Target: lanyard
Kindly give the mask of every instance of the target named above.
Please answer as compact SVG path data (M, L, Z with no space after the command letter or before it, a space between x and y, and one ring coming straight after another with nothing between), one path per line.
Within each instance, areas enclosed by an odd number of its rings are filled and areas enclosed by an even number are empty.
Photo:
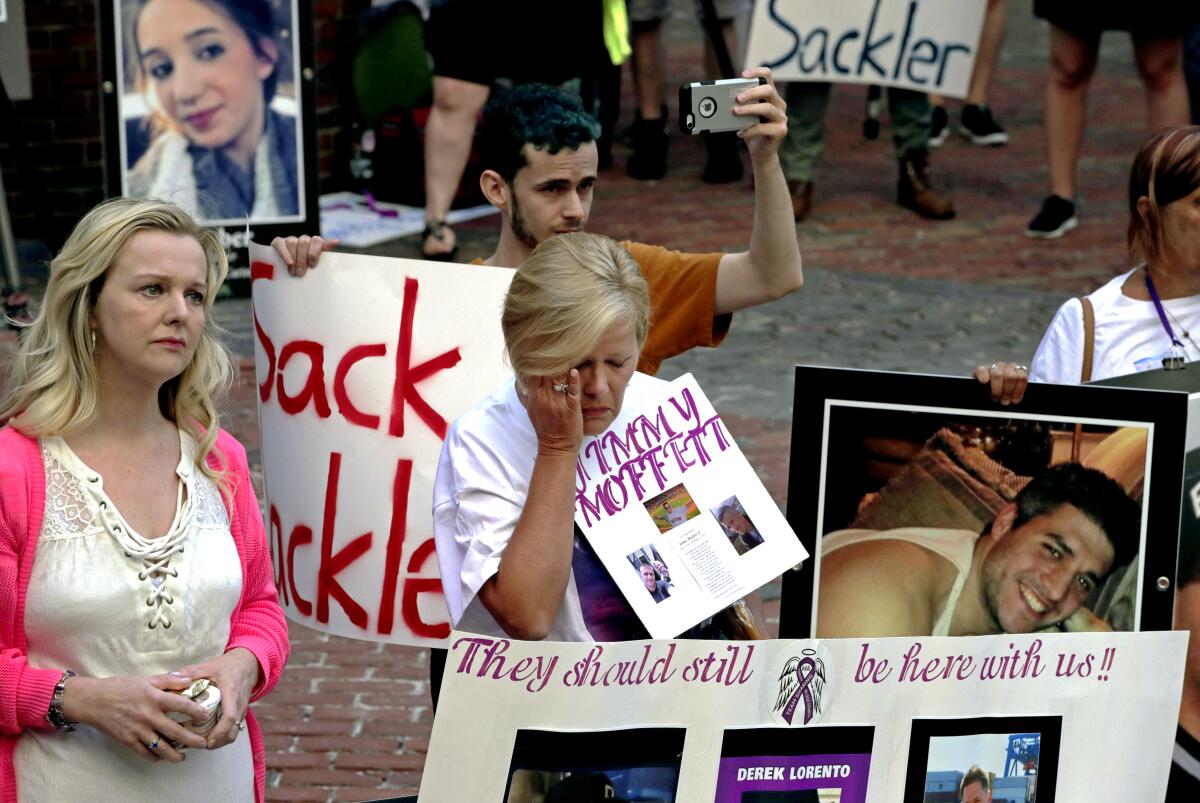
M1145 285L1156 310L1161 323L1166 333L1175 347L1183 348L1182 342L1177 339L1174 332L1147 268L1144 272Z
M1164 354L1162 361L1163 368L1169 370L1184 369L1187 360L1185 347L1181 341L1177 339L1166 312L1149 273L1148 266L1144 270L1145 285L1155 308L1162 326L1169 338L1172 344Z

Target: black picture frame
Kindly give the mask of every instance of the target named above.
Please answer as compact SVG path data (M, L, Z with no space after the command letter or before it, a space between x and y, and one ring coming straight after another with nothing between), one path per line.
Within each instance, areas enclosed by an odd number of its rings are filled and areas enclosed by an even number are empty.
M780 638L809 638L814 635L817 598L816 584L825 522L819 520L831 478L828 474L829 411L843 406L883 411L902 410L942 412L952 417L1024 418L1059 422L1073 420L1142 423L1152 426L1148 452L1148 491L1146 495L1139 568L1141 593L1135 630L1169 630L1172 624L1188 398L1186 393L1091 386L1069 386L1031 383L1020 405L1006 407L992 401L987 387L968 377L952 377L797 365L796 372L789 474L787 519L812 557L783 577L780 617Z
M248 242L269 243L274 237L304 233L319 234L318 160L312 0L276 0L276 4L290 6L290 25L285 36L276 38L279 51L288 53L287 79L294 92L296 166L301 175L297 177L297 213L262 219L201 221L217 232L230 260L229 285L239 294L249 292ZM122 7L130 5L133 0L99 0L99 25L102 119L102 143L106 198L119 197L125 193L127 175L130 171L126 153L137 126L123 107L127 102L125 71L125 36L121 27Z
M1061 748L1062 716L1049 714L1045 715L913 719L911 723L911 735L903 799L904 803L921 803L926 800L925 783L932 738L989 735L1006 735L1037 734L1040 738L1037 779L1037 803L1055 803Z

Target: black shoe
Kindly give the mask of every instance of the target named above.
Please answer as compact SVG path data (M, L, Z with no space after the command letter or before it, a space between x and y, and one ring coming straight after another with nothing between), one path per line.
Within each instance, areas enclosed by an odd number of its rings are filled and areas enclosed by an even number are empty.
M999 146L1007 144L1009 140L1008 134L993 117L990 107L986 106L967 105L963 107L958 132L974 144L984 146Z
M667 169L666 158L669 141L665 130L666 112L665 106L661 118L646 120L637 114L631 130L633 152L626 163L626 171L629 176L638 180L658 180L664 177Z
M742 180L744 173L744 168L739 149L739 141L735 132L724 132L705 135L705 143L707 151L707 159L702 175L702 182L710 184L729 183Z
M936 148L944 144L949 129L948 122L948 114L944 107L940 106L933 106L931 110L931 130L927 145L931 148Z
M1027 237L1051 239L1060 237L1077 226L1076 205L1072 201L1057 195L1050 195L1045 199L1039 212L1030 222L1025 233Z

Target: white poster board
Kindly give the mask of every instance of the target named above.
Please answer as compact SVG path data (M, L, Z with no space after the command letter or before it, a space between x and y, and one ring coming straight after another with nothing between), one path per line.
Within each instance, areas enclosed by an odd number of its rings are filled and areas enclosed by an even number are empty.
M987 0L771 0L755 3L746 58L747 66L769 66L776 81L813 81L890 86L960 98L967 95Z
M1102 790L1103 800L1163 800L1181 691L1186 632L1146 632L965 637L738 642L658 641L595 644L515 642L454 632L420 792L421 802L519 799L503 794L516 788L563 783L566 773L582 775L576 782L606 780L621 797L623 784L636 783L662 793L655 800L728 803L743 801L747 792L784 793L811 790L840 803L921 803L929 786L951 787L974 765L995 776L995 788L1035 789L1038 803L1079 801L1082 790Z
M779 576L809 556L691 374L668 383L662 381L640 406L626 405L604 435L585 440L578 464L575 520L648 633L654 638L669 638L679 634Z
M432 487L446 426L511 376L504 361L499 314L513 270L330 253L302 279L290 276L271 248L251 246L260 426L268 508L267 523L280 599L289 618L318 630L361 639L423 645L442 644L451 629L440 582L432 532Z

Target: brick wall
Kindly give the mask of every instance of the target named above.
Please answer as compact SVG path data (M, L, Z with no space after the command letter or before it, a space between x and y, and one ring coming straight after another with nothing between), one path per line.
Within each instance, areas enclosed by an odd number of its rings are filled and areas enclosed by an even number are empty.
M7 143L12 120L0 120L0 161L16 238L42 240L55 252L80 216L103 198L103 156L101 140L101 102L98 42L98 3L110 0L25 0L25 11L33 93L32 99L14 102L17 134L27 142L23 155ZM313 8L320 160L321 192L331 189L333 142L338 129L339 44L352 33L359 11L369 5L369 0L311 0Z

